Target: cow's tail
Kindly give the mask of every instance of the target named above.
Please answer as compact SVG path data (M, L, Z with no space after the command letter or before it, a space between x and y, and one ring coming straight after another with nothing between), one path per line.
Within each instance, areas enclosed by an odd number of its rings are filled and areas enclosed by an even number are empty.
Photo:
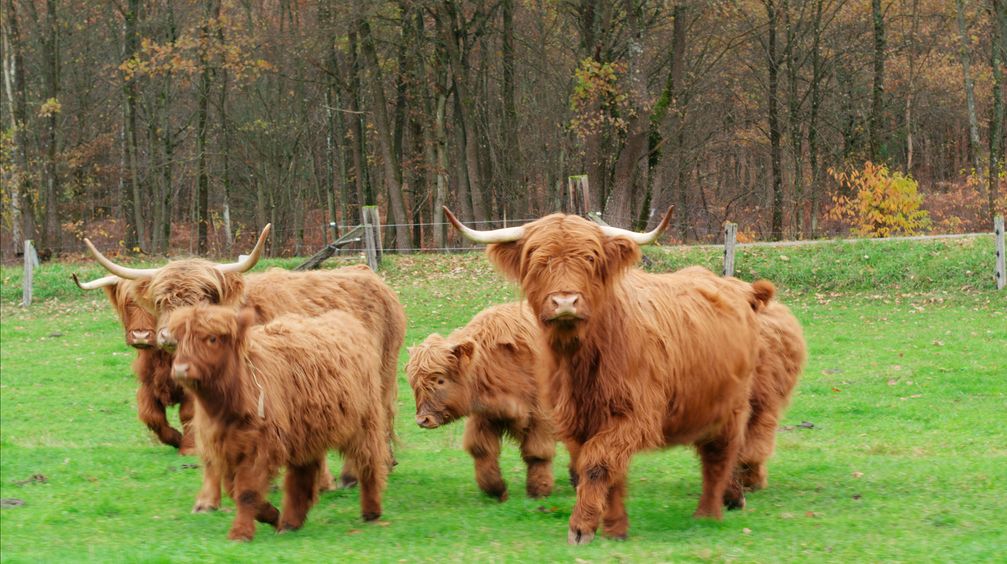
M753 311L759 311L766 307L775 295L776 289L773 283L767 280L761 279L752 283L752 288L753 292L751 304Z

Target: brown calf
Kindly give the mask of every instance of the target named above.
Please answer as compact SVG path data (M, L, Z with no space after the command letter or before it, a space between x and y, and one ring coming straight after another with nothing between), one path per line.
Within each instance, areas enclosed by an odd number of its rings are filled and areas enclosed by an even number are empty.
M552 461L555 454L555 440L549 415L540 405L535 377L541 354L540 330L530 309L525 303L510 303L489 308L476 315L468 325L453 332L446 338L436 334L431 335L421 344L410 349L410 359L406 367L409 382L414 391L417 412L416 421L423 428L432 429L468 415L463 444L475 461L476 481L483 492L504 502L508 496L499 465L502 435L510 435L519 443L522 457L527 466L526 493L533 498L550 495L553 486Z
M736 474L741 486L750 490L763 489L769 484L766 463L773 453L777 426L801 372L806 358L806 346L800 324L785 305L775 302L770 302L756 314L759 325L760 348L749 402L751 413L746 429L745 442L741 450Z
M264 325L254 325L255 315L251 308L238 311L231 307L201 305L174 310L167 323L178 344L172 375L197 397L195 427L203 461L220 471L229 495L237 503L237 513L228 536L231 540L252 540L256 521L268 523L282 531L300 528L317 497L317 478L329 448L336 448L355 461L360 487L362 516L371 521L381 516L381 497L390 463L387 445L387 413L382 404L380 379L381 353L377 337L351 315L336 310L316 317L288 315ZM283 507L279 512L266 498L269 485L281 466L286 466Z

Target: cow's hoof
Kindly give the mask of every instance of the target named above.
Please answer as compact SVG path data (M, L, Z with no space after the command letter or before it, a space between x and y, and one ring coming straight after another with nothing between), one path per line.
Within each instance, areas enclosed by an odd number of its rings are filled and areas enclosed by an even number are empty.
M285 522L277 528L277 533L281 534L298 530L302 527L303 524L296 524Z
M242 542L249 542L253 540L254 536L254 527L249 530L249 529L243 527L241 528L232 528L228 534L228 539L233 541Z
M369 522L375 521L381 517L381 512L365 512L361 514L364 521Z
M621 533L605 533L605 537L611 540L620 542L628 540L628 533L623 532Z
M198 450L194 447L187 446L179 449L178 454L182 456L194 456L198 455Z
M746 502L745 498L746 497L742 496L737 498L731 499L725 498L724 503L725 507L729 510L735 510L744 509Z
M568 530L568 544L573 545L582 545L591 543L593 541L595 534L593 531L584 532L571 528Z
M197 500L197 501L193 507L191 512L195 514L200 513L207 513L219 510L219 504L215 504L208 502L201 501Z
M358 485L358 480L356 477L348 475L341 475L336 485L336 489L350 489Z

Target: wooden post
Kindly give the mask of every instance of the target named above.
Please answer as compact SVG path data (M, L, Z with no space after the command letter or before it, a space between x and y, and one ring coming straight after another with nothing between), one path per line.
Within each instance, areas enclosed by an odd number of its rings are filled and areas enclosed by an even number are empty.
M723 276L733 276L735 269L735 248L736 242L737 224L730 222L726 222L724 229L725 244L724 257L724 265Z
M1007 283L1007 268L1005 268L1005 225L1004 216L996 216L994 223L994 231L996 243L996 283L998 291L1003 289Z
M23 256L24 262L23 291L22 306L26 307L30 305L32 300L33 271L38 258L33 258L34 254L34 248L31 240L24 240L24 252Z
M377 271L381 261L381 247L380 220L377 206L363 206L361 210L362 218L364 229L365 250L368 264L372 270Z
M575 175L568 177L568 184L566 213L581 215L594 211L589 209L590 204L588 179L587 175Z

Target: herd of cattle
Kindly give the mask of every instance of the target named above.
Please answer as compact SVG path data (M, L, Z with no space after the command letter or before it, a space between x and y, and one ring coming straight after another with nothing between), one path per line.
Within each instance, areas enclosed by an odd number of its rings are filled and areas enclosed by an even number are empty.
M671 210L655 230L642 234L595 224L576 216L554 214L515 228L479 231L466 227L445 209L450 222L467 238L488 245L488 256L503 274L519 283L525 300L489 308L447 337L434 334L410 350L406 372L416 400L416 424L429 430L467 416L463 448L473 457L479 489L503 502L508 496L498 461L503 435L516 439L527 467L526 494L535 498L551 494L556 440L562 441L570 453L569 475L577 496L569 523L568 542L589 543L600 525L607 537L625 538L629 527L624 503L630 457L639 450L694 444L702 464L702 493L695 516L721 518L722 508L744 508L745 492L765 487L777 424L802 369L806 353L801 327L786 307L774 300L775 288L767 281L749 283L695 267L668 274L647 274L636 267L642 245L652 242L667 226ZM406 331L406 316L393 291L365 265L326 271L245 273L257 262L270 229L267 225L249 257L223 265L200 259L175 260L157 269L129 269L111 261L86 242L93 255L112 275L78 285L84 289L104 289L123 323L126 343L138 350L133 369L140 383L137 395L139 418L166 444L202 457L203 482L192 511L217 510L223 489L237 504L229 539L252 540L257 520L284 531L301 527L320 490L359 485L362 517L371 521L381 516L381 500L394 459L398 356ZM282 507L277 511L266 496L281 467L285 468ZM325 462L329 448L341 452L344 466L335 481ZM170 427L164 410L178 403L183 432Z

